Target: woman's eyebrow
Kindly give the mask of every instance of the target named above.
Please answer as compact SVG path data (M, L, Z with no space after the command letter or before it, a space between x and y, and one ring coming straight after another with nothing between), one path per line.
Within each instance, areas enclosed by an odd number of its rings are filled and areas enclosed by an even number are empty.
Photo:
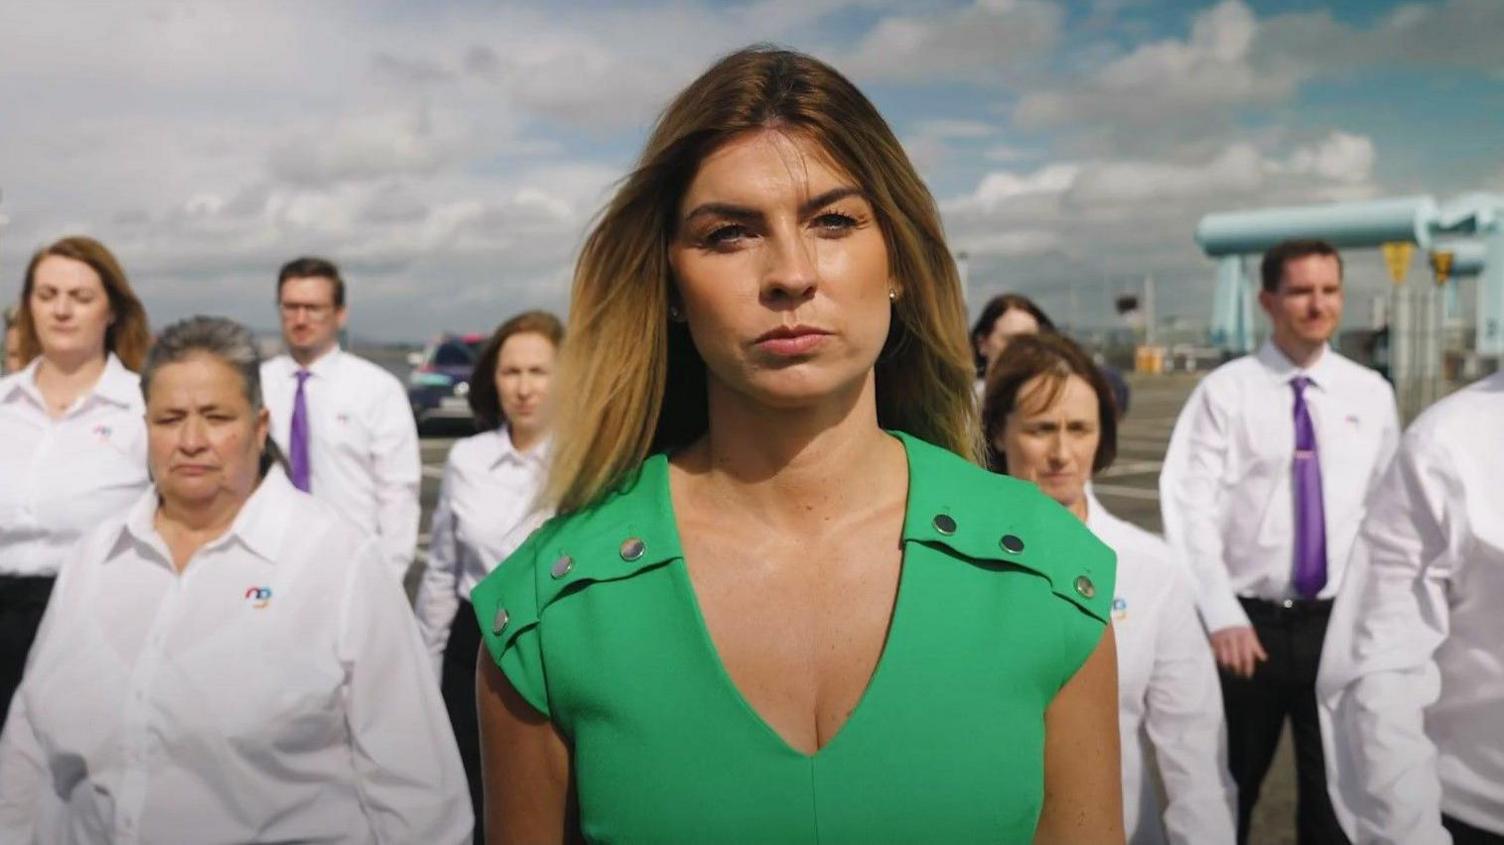
M730 203L716 202L708 202L697 206L683 216L683 222L687 223L701 216L714 215L742 221L753 221L762 219L763 213L755 209ZM826 191L803 202L798 209L801 217L807 216L820 208L850 196L864 196L864 192L859 188L854 186L841 186Z

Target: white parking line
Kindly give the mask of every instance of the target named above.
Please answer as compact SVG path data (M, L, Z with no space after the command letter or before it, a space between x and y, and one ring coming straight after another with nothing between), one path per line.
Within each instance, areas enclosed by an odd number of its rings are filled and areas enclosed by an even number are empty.
M1097 473L1097 477L1111 477L1150 474L1158 472L1162 466L1162 461L1156 460L1127 460L1117 462L1105 470Z
M1093 492L1103 496L1153 501L1159 501L1159 496L1157 490L1119 485L1098 484L1094 482L1092 486Z

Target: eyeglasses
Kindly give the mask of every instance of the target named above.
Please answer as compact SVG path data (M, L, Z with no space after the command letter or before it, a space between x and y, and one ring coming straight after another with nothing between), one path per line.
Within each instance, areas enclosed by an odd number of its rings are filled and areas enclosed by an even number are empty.
M301 311L313 318L321 318L327 316L334 310L334 306L330 304L317 304L280 302L278 307L283 316L294 317Z

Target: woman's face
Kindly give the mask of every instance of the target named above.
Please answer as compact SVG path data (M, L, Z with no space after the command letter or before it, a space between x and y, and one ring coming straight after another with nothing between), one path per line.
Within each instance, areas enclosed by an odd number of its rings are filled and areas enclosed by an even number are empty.
M1019 392L1016 408L1007 418L1002 432L997 435L992 446L1006 457L1008 474L1035 483L1054 500L1069 508L1082 501L1086 484L1090 479L1100 437L1100 422L1097 396L1088 382L1079 375L1069 375L1052 403L1046 404L1050 386L1047 376L1038 376L1023 385Z
M887 248L872 206L853 179L834 165L818 145L800 135L765 129L737 136L706 156L683 198L670 256L683 313L697 350L705 361L712 382L770 408L803 407L842 391L859 391L867 384L892 322Z
M268 433L267 411L254 412L245 395L244 383L237 370L210 354L196 354L184 360L162 366L153 377L147 399L148 462L159 493L170 504L183 507L207 504L225 496L242 502L254 491L259 475L259 461Z
M86 263L62 256L50 255L42 259L35 268L28 305L43 354L49 358L104 355L107 329L114 318L108 295L98 274Z
M503 414L514 433L530 437L542 431L547 425L546 415L548 394L555 361L556 349L552 341L544 335L534 332L523 332L509 336L500 347L494 378Z
M1037 334L1040 328L1038 322L1028 311L1018 308L1013 308L1006 311L996 319L990 332L979 340L979 352L989 365L996 361L1013 337L1028 334Z

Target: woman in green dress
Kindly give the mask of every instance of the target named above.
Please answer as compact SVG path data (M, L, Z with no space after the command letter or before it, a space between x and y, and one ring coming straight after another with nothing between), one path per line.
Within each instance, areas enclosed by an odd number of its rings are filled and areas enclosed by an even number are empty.
M558 512L472 593L485 644L477 678L490 841L817 842L1121 842L1115 658L1109 615L1115 560L1071 515L1027 484L981 470L962 295L934 202L876 109L834 69L801 54L754 47L721 60L668 105L642 155L584 244L575 277L568 333L557 376L561 395L546 502Z

